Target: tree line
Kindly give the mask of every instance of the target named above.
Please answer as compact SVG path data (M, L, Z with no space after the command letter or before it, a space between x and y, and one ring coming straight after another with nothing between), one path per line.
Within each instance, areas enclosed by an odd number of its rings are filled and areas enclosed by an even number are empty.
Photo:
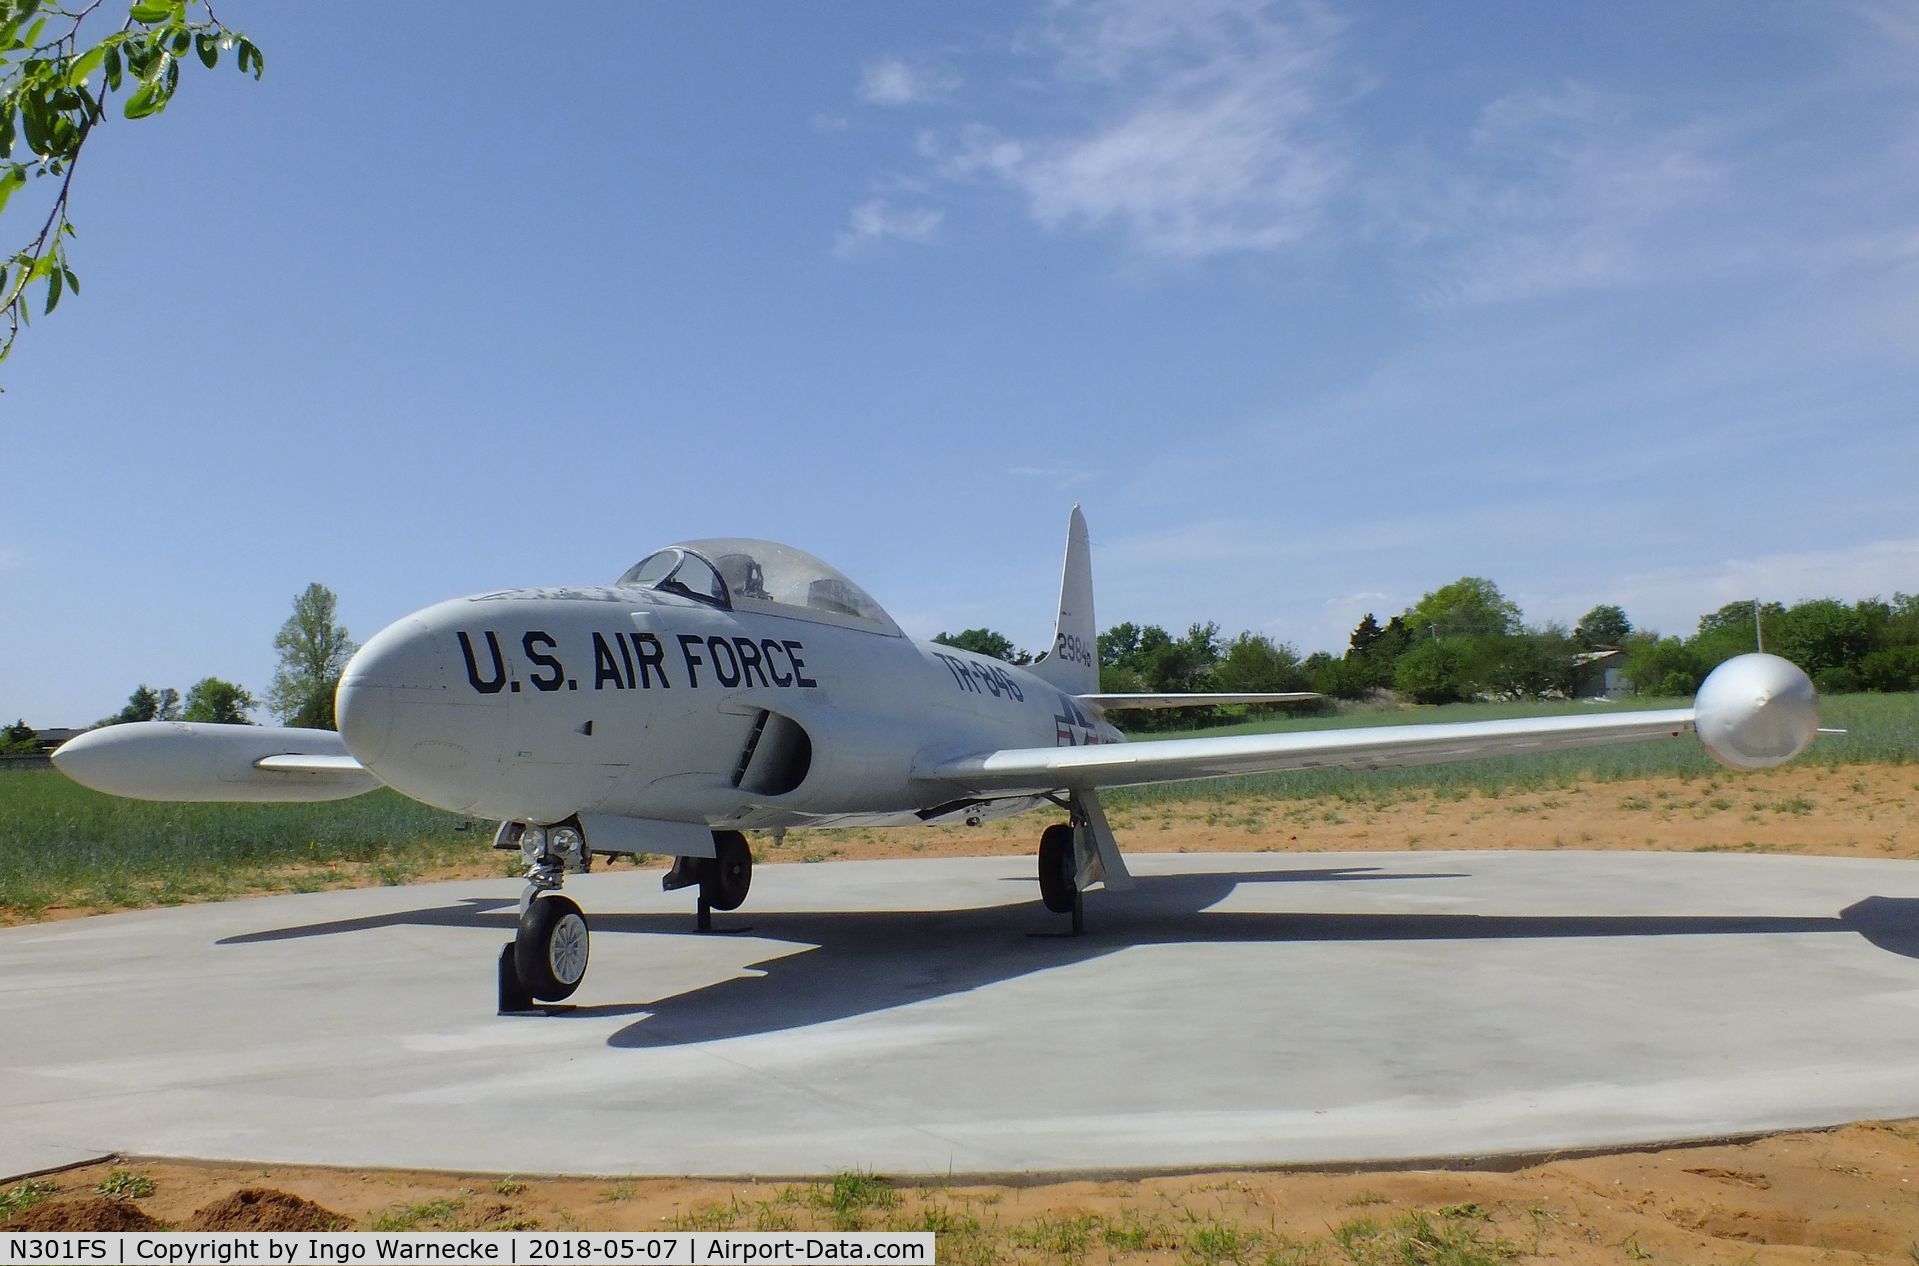
M1374 611L1358 622L1342 655L1318 651L1302 658L1293 646L1247 630L1227 639L1215 622L1194 623L1180 636L1157 625L1120 624L1098 634L1101 691L1111 693L1315 691L1330 698L1361 699L1386 690L1419 703L1445 703L1477 698L1572 698L1599 665L1618 666L1637 694L1690 696L1715 665L1759 645L1805 668L1823 693L1919 690L1919 595L1897 593L1889 602L1876 597L1849 604L1826 598L1785 605L1734 601L1703 617L1689 638L1635 629L1619 605L1595 605L1571 630L1557 623L1526 624L1518 607L1485 577L1464 577L1430 592L1382 624ZM1018 664L1032 658L995 630L977 627L934 640ZM1130 729L1182 727L1217 719L1215 709L1129 716Z
M335 730L334 694L344 667L357 646L336 619L338 596L316 581L293 600L293 611L273 639L279 660L263 705L286 725ZM241 685L212 675L193 684L184 696L175 688L138 684L121 710L94 723L98 726L154 720L228 724L253 724L251 716L263 703ZM39 750L35 733L23 720L0 730L0 755L28 754Z

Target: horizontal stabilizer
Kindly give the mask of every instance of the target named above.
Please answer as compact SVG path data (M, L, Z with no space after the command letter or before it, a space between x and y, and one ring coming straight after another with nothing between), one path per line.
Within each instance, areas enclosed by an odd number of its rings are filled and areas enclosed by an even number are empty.
M155 721L104 726L73 738L53 753L53 764L70 778L97 791L129 798L164 801L302 802L347 798L376 789L382 783L348 753L339 735L331 730Z
M1160 709L1311 701L1322 697L1314 692L1283 692L1261 693L1238 692L1234 693L1182 693L1084 694L1076 696L1078 702L1104 710L1129 709Z

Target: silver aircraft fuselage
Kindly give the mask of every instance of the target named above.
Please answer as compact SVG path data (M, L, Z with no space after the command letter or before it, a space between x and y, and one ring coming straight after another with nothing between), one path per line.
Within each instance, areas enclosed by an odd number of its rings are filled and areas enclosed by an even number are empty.
M340 732L349 751L380 780L425 803L481 817L556 820L577 812L721 824L742 829L853 825L997 816L1034 807L1037 796L987 802L912 777L916 763L976 751L1121 742L1120 732L1065 693L1014 664L836 618L717 608L677 594L612 586L505 591L442 602L396 622L368 642L352 660L336 695Z

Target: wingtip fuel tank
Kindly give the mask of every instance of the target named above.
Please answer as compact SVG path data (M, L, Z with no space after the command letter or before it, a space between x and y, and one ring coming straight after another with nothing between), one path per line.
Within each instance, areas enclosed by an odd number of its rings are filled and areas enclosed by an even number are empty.
M1767 653L1747 653L1723 662L1708 676L1695 697L1695 730L1704 748L1721 764L1741 770L1760 770L1782 764L1802 754L1813 742L1819 726L1816 692L1807 674L1786 659Z
M53 763L63 774L96 791L128 798L162 801L297 802L347 798L378 788L380 781L357 767L288 771L259 768L259 762L276 756L348 757L340 736L330 731L294 728L150 721L101 727L71 739L52 754Z

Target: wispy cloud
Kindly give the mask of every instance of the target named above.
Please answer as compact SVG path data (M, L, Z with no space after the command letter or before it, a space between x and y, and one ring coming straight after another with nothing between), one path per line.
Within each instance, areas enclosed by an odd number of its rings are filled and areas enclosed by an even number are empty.
M1699 616L1730 602L1756 598L1789 604L1813 598L1834 597L1849 601L1919 589L1919 538L1877 540L1846 548L1771 553L1633 573L1621 577L1607 599L1622 605L1640 626L1683 636L1692 632Z
M927 103L943 99L959 86L959 77L949 70L928 64L911 62L899 56L888 56L869 62L862 68L859 91L862 98L872 104L895 107Z
M943 210L924 206L896 207L884 199L871 199L852 208L847 226L836 238L836 253L844 257L870 246L889 241L923 243L933 240L944 218Z
M921 138L921 152L932 151L941 174L953 180L991 179L1022 192L1033 220L1050 229L1085 228L1118 232L1138 252L1184 259L1284 247L1309 234L1347 178L1348 158L1325 109L1339 23L1312 7L1283 7L1263 0L1197 0L1175 6L1138 0L1108 1L1057 10L1052 24L1026 41L1048 64L1041 91L1089 122L1073 127L1014 133L975 122L950 138Z
M1057 490L1065 490L1086 484L1097 478L1097 473L1082 467L1062 465L1042 466L1022 465L1009 468L1007 473L1016 477L1043 480Z
M1633 100L1576 83L1503 95L1483 107L1461 153L1423 175L1421 163L1372 183L1391 236L1414 248L1413 271L1425 274L1424 297L1439 306L1525 300L1552 293L1666 279L1672 252L1659 250L1662 231L1725 190L1728 171L1717 155L1722 130L1701 120L1661 126L1638 118Z

